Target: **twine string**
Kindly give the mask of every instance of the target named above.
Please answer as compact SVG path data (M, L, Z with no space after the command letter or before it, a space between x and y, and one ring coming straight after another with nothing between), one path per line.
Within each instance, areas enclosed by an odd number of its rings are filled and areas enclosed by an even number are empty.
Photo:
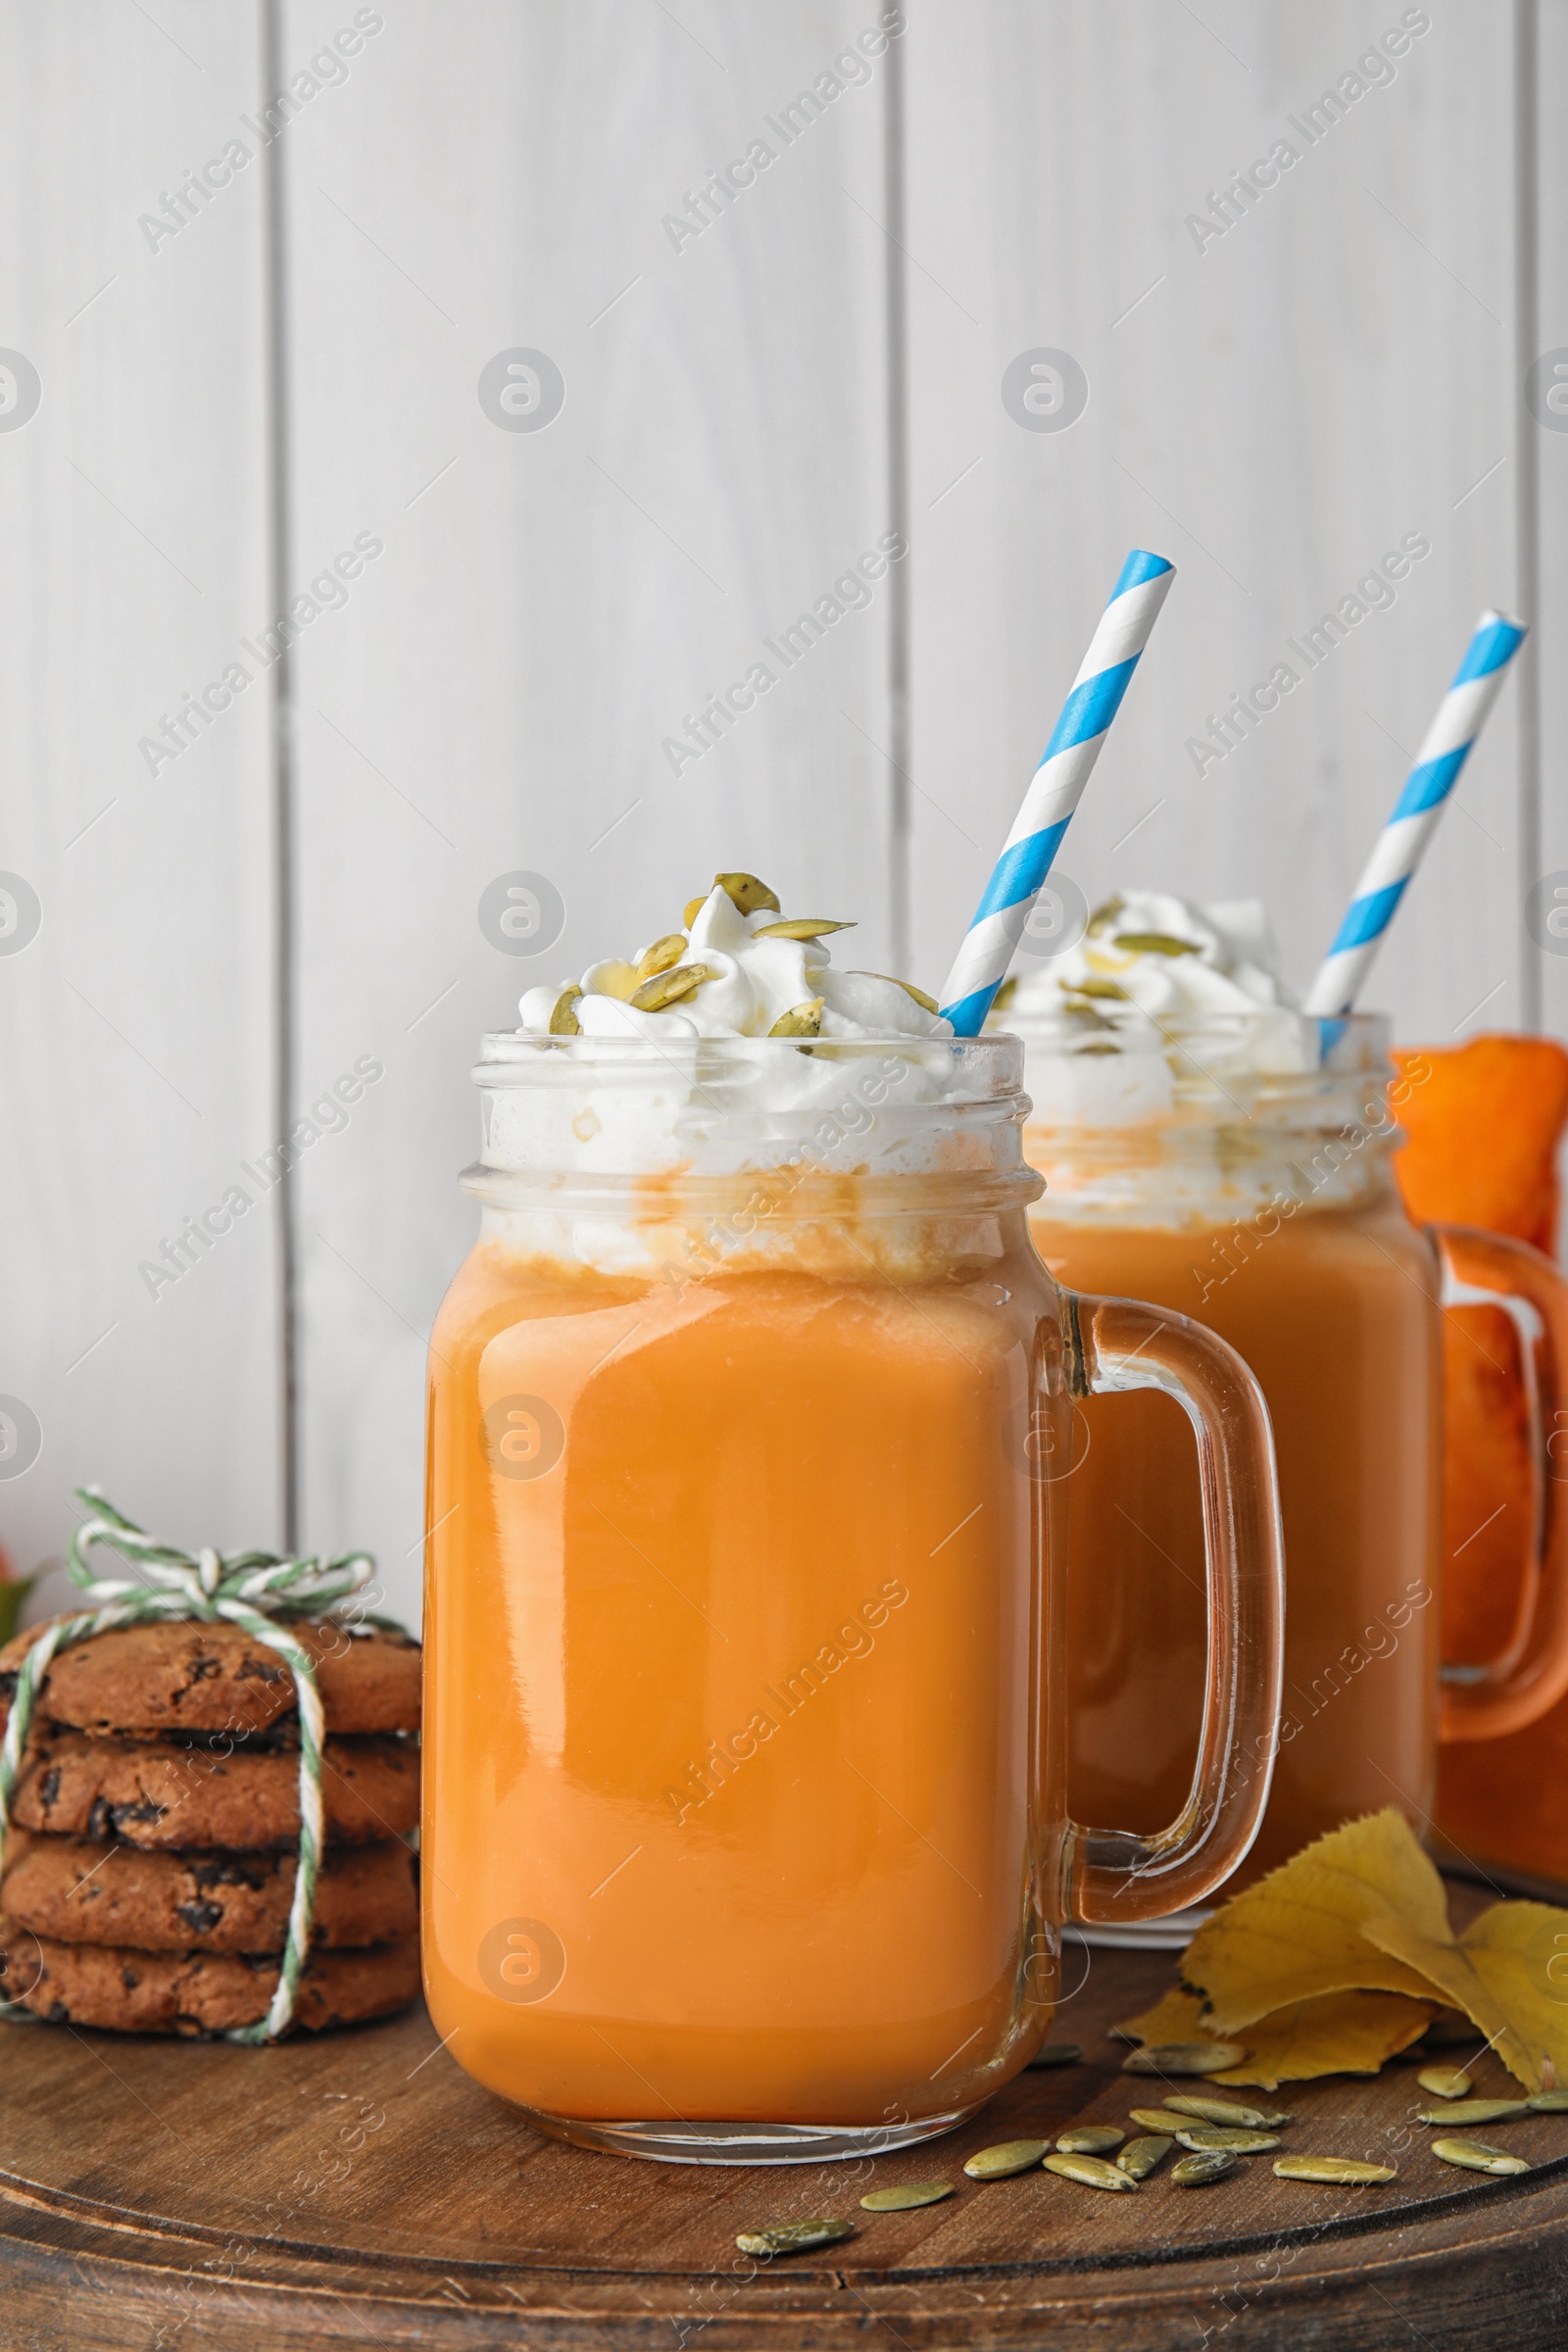
M299 1983L308 1956L323 1837L322 1755L325 1726L316 1668L309 1651L279 1619L311 1622L368 1584L375 1570L372 1554L355 1550L327 1560L252 1550L225 1557L208 1546L193 1556L147 1535L91 1486L74 1490L87 1514L70 1540L67 1568L94 1607L47 1627L19 1665L0 1759L0 1867L3 1871L12 1801L21 1772L32 1716L50 1664L62 1649L105 1632L138 1624L231 1621L283 1658L294 1676L298 1706L300 1829L294 1887L278 1982L265 2019L227 2034L230 2040L254 2044L280 2036L292 2023ZM100 1577L86 1555L103 1544L139 1565L141 1577ZM20 2002L0 2001L0 2016L34 2016Z

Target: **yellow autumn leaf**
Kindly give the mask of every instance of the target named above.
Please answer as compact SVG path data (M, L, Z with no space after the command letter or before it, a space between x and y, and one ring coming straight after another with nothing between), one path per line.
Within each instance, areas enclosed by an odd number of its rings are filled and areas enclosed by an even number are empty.
M1523 1900L1495 1903L1478 1917L1456 1941L1445 1924L1442 1936L1414 1934L1404 1919L1390 1915L1366 1922L1364 1934L1381 1949L1423 1974L1438 1992L1468 2015L1517 2080L1531 2092L1568 2082L1568 1910Z
M1250 2053L1243 2065L1203 2079L1204 2082L1276 2090L1282 2083L1339 2073L1375 2074L1388 2059L1420 2038L1435 2012L1435 2003L1417 2002L1397 1993L1350 1991L1320 1995L1283 2008L1247 2025L1243 2038ZM1151 2009L1113 2029L1127 2039L1154 2043L1216 2039L1200 1995L1176 1985Z
M1332 1992L1374 1991L1454 2000L1453 1993L1433 1994L1433 1981L1413 1960L1368 1940L1362 1930L1369 1919L1396 1919L1408 1933L1437 1945L1451 1941L1442 1881L1401 1815L1390 1808L1325 1836L1226 1904L1194 1937L1181 1962L1182 1978L1205 1995L1207 2030L1220 2037L1235 2034L1274 2012Z
M1399 1993L1354 1990L1322 1994L1282 2008L1248 2026L1243 2038L1251 2047L1249 2059L1242 2065L1206 2079L1217 2083L1277 2089L1282 2083L1335 2074L1376 2075L1386 2061L1420 2038L1435 2012L1435 2004L1415 2001Z
M1211 2034L1204 2017L1201 1997L1179 1985L1173 1985L1153 2007L1136 2017L1117 2024L1110 2030L1125 2039L1139 2043L1181 2043L1218 2037Z

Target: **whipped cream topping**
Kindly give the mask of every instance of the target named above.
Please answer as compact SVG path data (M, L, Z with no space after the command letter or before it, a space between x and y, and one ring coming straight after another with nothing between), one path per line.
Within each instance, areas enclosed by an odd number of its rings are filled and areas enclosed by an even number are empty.
M1129 891L1095 910L1082 941L1047 966L1023 972L992 1017L995 1025L1016 1028L1030 1048L1026 1080L1038 1122L1128 1123L1157 1114L1180 1100L1200 1102L1236 1080L1309 1071L1319 1059L1318 1023L1301 1014L1281 974L1272 925L1261 901L1200 904L1152 891Z
M1075 948L1021 976L996 1024L1015 1029L1025 1041L1031 1157L1049 1178L1040 1215L1059 1221L1168 1228L1227 1221L1266 1209L1279 1194L1331 1206L1356 1196L1379 1179L1376 1152L1322 1153L1324 1142L1380 1101L1385 1046L1365 1022L1332 1025L1347 1032L1325 1056L1323 1023L1302 1013L1282 975L1272 924L1258 900L1201 904L1152 891L1129 891L1097 909Z
M1250 900L1202 905L1153 891L1128 891L1095 910L1083 939L1045 968L1020 975L1005 1010L1059 1032L1064 1046L1076 1042L1147 1049L1151 1021L1184 1032L1228 1016L1248 1016L1277 1008L1294 1013L1297 1002L1280 975L1278 946L1263 902Z
M778 902L748 876L732 876L744 898L760 891L761 902L746 912L721 881L692 909L688 923L626 959L612 958L591 964L580 980L531 988L519 1000L521 1030L534 1035L549 1033L564 999L573 990L568 1014L584 1038L658 1040L666 1045L691 1038L764 1038L792 1014L800 1017L788 1034L846 1040L952 1037L952 1025L897 980L865 972L834 970L824 939L781 937ZM659 979L699 966L704 977L665 1004L638 1005L637 996L660 995Z
M519 1030L487 1038L477 1076L484 1107L483 1167L564 1188L579 1177L720 1176L786 1166L858 1178L954 1171L1030 1184L1020 1147L1019 1051L1010 1041L957 1039L927 998L881 974L835 970L821 933L850 927L781 916L775 896L752 876L729 874L686 909L687 921L635 956L593 963L579 980L532 988L521 998Z

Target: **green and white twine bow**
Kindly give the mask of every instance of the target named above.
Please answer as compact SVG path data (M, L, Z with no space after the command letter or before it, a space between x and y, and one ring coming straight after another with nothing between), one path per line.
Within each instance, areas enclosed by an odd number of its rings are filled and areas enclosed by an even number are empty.
M31 1719L49 1664L60 1650L99 1634L128 1626L184 1621L232 1622L283 1657L296 1683L300 1737L300 1833L295 1885L277 1986L265 2020L233 2031L226 2038L251 2044L275 2038L288 2029L309 1948L323 1834L322 1748L325 1727L314 1661L279 1618L315 1619L344 1598L363 1590L374 1574L373 1555L356 1550L326 1561L255 1550L224 1557L209 1546L194 1556L151 1538L90 1487L74 1490L88 1514L71 1538L67 1566L94 1607L49 1626L21 1662L0 1756L0 1867ZM107 1544L140 1565L149 1581L96 1577L85 1556L96 1544ZM15 2016L21 2004L3 2003L0 2011Z

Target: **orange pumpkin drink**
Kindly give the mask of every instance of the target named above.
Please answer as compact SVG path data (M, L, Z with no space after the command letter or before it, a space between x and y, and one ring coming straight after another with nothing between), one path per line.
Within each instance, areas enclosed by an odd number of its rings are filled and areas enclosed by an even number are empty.
M732 874L641 956L523 997L523 1029L484 1044L484 1159L465 1180L481 1204L480 1239L441 1308L431 1346L425 1725L424 1955L430 2009L458 2063L553 2132L625 2151L701 2161L781 2161L889 2147L952 2126L1027 2062L1050 2025L1066 1907L1157 1909L1212 1883L1251 1833L1256 1800L1223 1796L1166 1855L1074 1831L1064 1802L1059 1603L1050 1574L1059 1488L1036 1467L1067 1442L1073 1386L1158 1373L1195 1391L1217 1484L1237 1500L1212 1563L1222 1663L1216 1703L1266 1740L1272 1723L1272 1499L1255 1395L1223 1348L1156 1339L1145 1309L1086 1299L1071 1318L1029 1244L1016 1042L959 1040L903 985L831 967L818 923L784 923L762 884ZM1233 1754L1215 1714L1215 1789Z
M1081 944L1026 971L1004 1017L1027 1040L1028 1155L1048 1183L1031 1215L1037 1247L1060 1282L1127 1291L1202 1321L1247 1359L1267 1399L1277 1448L1287 1562L1287 1643L1280 1745L1264 1826L1230 1892L1348 1819L1393 1804L1425 1836L1436 1800L1440 1736L1480 1736L1498 1698L1461 1668L1440 1685L1444 1538L1443 1307L1458 1279L1528 1289L1528 1268L1475 1270L1468 1237L1410 1223L1392 1179L1398 1117L1433 1066L1416 1056L1391 1086L1387 1022L1372 1015L1321 1022L1297 1013L1286 999L1265 915L1255 903L1200 907L1154 893L1130 893L1097 911ZM1074 1444L1069 1578L1071 1803L1142 1831L1169 1816L1193 1773L1199 1731L1193 1689L1202 1653L1200 1499L1178 1411L1163 1397L1090 1402Z

